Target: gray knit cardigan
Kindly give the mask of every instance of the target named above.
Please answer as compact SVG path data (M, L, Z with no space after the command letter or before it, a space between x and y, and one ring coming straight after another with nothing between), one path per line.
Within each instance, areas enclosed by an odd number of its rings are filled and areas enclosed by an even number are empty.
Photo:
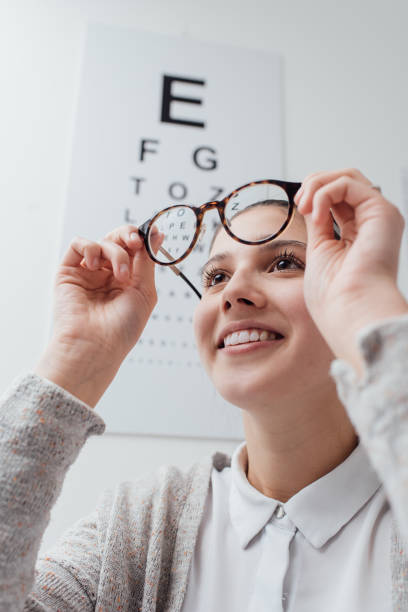
M103 421L94 411L63 389L31 372L18 377L0 399L0 608L1 612L38 611L159 612L180 610L186 590L189 569L213 469L221 470L230 464L230 457L219 452L195 464L185 472L175 467L163 467L156 472L133 483L124 482L114 491L107 491L93 514L75 524L46 556L37 559L40 542L69 466L73 463L89 435L103 433L105 426ZM408 536L408 314L364 329L359 333L359 344L367 366L364 380L357 382L352 367L340 360L333 360L330 371L336 382L339 395L384 486L393 511L393 526L390 544L393 611L408 611L408 565L404 545Z

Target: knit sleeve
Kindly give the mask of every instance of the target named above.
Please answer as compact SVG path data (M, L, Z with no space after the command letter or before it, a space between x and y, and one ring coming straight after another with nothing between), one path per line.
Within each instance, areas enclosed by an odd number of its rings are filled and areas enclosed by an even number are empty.
M0 399L0 610L17 612L23 610L27 598L34 585L36 560L42 536L49 521L51 509L59 495L66 472L77 456L89 435L103 433L105 426L104 421L88 406L59 386L33 373L29 373L18 377ZM81 593L87 601L90 595L78 581L71 578L65 586L65 594ZM65 610L63 603L55 600L51 607L38 605L27 609L38 610ZM40 576L44 574L44 561L39 567ZM90 532L90 523L79 528ZM68 609L87 610L85 605ZM42 583L41 589L45 594L47 587ZM53 581L50 573L49 582Z
M358 343L364 360L365 370L363 378L358 379L354 370L349 364L341 360L332 361L330 372L336 383L339 396L347 411L350 419L384 487L400 531L406 542L408 542L408 314L388 319L360 330L358 337Z
M101 567L101 560L98 525L98 512L96 511L88 517L81 519L66 531L46 554L38 559L35 569L34 585L25 602L24 612L43 612L47 611L70 612L90 612L95 610Z

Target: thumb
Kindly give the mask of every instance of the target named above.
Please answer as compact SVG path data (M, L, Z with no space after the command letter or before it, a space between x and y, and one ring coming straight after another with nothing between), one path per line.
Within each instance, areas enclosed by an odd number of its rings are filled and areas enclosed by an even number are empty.
M335 239L334 228L334 218L330 212L327 216L316 221L313 217L313 213L309 213L304 215L307 232L307 237L308 247L313 249L324 242Z
M132 267L132 278L136 281L140 281L141 279L153 281L154 277L155 262L153 261L148 252L144 243L142 243L140 248L135 252ZM164 234L153 231L150 246L151 249L155 255L160 247L164 239Z

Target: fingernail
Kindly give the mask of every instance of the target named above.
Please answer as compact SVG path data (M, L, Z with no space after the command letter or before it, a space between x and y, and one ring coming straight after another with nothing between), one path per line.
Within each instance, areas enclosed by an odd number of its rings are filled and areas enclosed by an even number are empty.
M132 232L130 235L130 237L132 240L136 240L138 238L138 234L136 232Z
M94 258L92 262L92 266L95 267L99 266L100 262L100 258L98 256L94 257Z
M121 264L120 267L120 271L119 269L120 274L123 278L128 277L129 273L129 268L127 264Z

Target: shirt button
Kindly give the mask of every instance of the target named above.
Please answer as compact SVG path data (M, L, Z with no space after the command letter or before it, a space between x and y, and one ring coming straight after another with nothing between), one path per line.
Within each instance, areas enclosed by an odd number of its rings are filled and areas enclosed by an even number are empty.
M284 517L286 513L282 505L279 504L276 509L275 512L275 517L279 519Z

